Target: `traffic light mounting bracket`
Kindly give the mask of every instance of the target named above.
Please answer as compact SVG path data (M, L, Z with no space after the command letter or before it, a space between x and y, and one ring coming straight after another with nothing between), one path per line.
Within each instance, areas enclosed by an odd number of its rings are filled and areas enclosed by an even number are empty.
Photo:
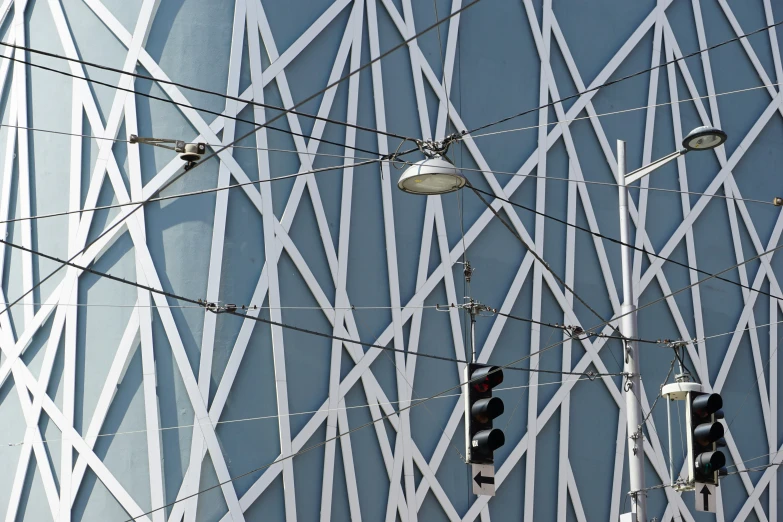
M681 482L675 483L674 478L673 447L672 443L671 404L672 401L686 401L686 420L690 416L690 405L689 396L691 392L701 393L704 387L699 383L685 381L681 381L664 385L661 390L662 397L666 399L668 426L670 483L676 491L689 491L694 489L694 484L690 482ZM692 452L692 436L689 429L687 435L688 458L689 466L689 477L693 476L691 468L692 464L692 460L690 456Z

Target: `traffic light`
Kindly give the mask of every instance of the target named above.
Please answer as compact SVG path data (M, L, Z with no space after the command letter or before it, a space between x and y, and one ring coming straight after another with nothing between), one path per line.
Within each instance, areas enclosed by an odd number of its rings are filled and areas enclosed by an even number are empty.
M504 410L503 402L500 398L492 396L492 389L503 381L503 374L499 367L468 363L466 370L465 414L467 462L475 464L489 464L494 462L493 452L505 443L504 433L498 429L493 429L493 419L502 414Z
M718 420L723 418L722 403L722 397L717 393L689 392L686 415L689 450L688 454L689 464L689 481L695 482L718 485L718 477L726 463L725 455L718 450L718 446L725 446L724 436L724 427Z

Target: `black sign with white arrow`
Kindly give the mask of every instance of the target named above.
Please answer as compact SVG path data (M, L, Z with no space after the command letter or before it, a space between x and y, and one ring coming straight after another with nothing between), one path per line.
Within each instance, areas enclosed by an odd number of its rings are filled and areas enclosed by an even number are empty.
M695 483L695 507L697 511L706 512L716 512L716 508L715 485L700 483Z
M479 495L485 495L494 496L495 492L494 464L472 464L473 490L474 494Z

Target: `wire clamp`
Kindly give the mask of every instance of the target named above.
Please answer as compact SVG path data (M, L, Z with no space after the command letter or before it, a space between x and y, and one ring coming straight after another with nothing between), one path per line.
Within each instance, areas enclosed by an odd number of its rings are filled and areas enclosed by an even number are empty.
M563 330L568 334L571 339L580 341L588 338L590 336L585 335L585 331L582 327L577 325L575 326L563 325Z

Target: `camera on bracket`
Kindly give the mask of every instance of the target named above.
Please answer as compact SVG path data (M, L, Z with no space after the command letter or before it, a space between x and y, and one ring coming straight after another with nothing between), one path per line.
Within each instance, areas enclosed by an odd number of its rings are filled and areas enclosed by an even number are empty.
M179 158L186 163L184 168L186 171L194 167L202 156L206 153L206 143L185 143L184 141L178 140L175 145L175 151L179 153Z

